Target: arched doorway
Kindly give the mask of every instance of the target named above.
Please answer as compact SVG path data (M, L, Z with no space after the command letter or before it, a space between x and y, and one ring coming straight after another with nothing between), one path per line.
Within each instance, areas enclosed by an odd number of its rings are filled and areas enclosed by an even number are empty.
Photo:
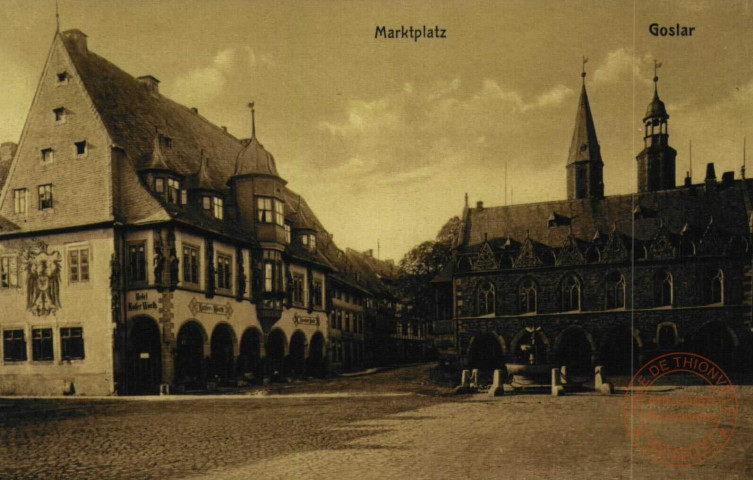
M131 326L128 331L126 356L127 360L127 393L138 395L159 394L159 385L162 381L161 342L160 330L156 322L149 317L138 317L131 320Z
M240 373L244 375L252 375L255 381L260 381L263 377L261 357L261 353L262 337L257 328L248 328L244 333L241 340L240 349L240 354L238 364Z
M484 333L472 338L469 349L468 356L468 367L472 369L477 369L485 371L491 371L497 369L504 369L504 353L498 337L491 333Z
M549 349L549 345L548 340L541 330L537 330L531 331L524 329L517 334L511 342L511 348L515 362L529 365L531 358L532 353L536 364L548 363Z
M568 375L573 376L587 376L593 374L592 355L593 348L585 332L581 328L571 327L564 330L560 335L556 343L556 347L555 358L559 366L566 366Z
M608 333L603 345L601 352L601 359L607 375L631 375L641 367L640 356L640 346L632 332L629 328L617 328Z
M286 350L287 340L283 331L277 328L268 333L266 352L267 364L271 378L274 380L286 375L285 366Z
M312 337L309 349L308 368L308 375L315 377L320 377L324 376L325 370L325 342L323 334L320 332L316 332Z
M718 321L711 321L700 328L694 336L691 345L691 351L709 359L726 371L734 370L736 364L735 359L736 341L726 325Z
M212 370L213 374L223 382L228 382L234 380L235 376L234 366L235 362L234 354L235 336L231 327L226 324L222 323L216 326L212 334L211 343L211 356Z
M181 383L196 387L202 384L205 378L204 363L204 348L206 335L202 327L196 321L189 321L180 328L177 339L176 372L175 378L177 383Z
M296 377L303 377L306 373L306 349L307 343L305 334L299 330L293 333L290 344L289 363L289 370L290 374Z

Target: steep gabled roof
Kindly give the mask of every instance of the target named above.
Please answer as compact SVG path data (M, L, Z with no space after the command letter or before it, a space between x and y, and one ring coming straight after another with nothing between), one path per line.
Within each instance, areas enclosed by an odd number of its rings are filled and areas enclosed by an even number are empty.
M598 163L603 163L600 152L600 147L597 139L594 122L586 90L585 84L583 84L576 116L575 127L572 140L567 163L569 165L575 163L587 161Z

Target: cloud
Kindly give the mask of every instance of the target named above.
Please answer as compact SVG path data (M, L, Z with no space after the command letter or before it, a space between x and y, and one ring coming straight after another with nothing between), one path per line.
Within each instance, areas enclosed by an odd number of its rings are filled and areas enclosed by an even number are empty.
M653 61L650 54L646 54L642 58L638 58L634 53L624 48L620 48L609 53L604 61L594 72L594 82L601 83L632 82L634 79L642 84L649 85L653 76L649 73L653 65Z
M218 51L208 65L195 68L178 77L172 83L171 96L182 103L193 105L201 105L210 102L216 98L224 91L229 80L234 77L246 74L251 70L261 65L268 65L274 63L269 55L258 54L249 46L228 48Z

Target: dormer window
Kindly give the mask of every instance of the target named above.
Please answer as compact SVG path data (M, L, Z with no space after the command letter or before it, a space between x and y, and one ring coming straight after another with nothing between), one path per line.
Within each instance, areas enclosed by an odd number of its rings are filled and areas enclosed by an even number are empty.
M57 123L65 123L67 115L66 109L64 107L60 107L53 110L54 115L56 124Z
M172 148L172 144L173 142L171 138L166 136L162 136L162 141L163 145L165 148L170 149Z
M180 204L182 193L179 181L171 178L155 177L154 182L154 191L164 198L163 199L169 203Z
M69 75L66 71L57 74L57 83L60 84L64 84L68 83Z
M224 203L222 198L215 196L210 196L206 195L202 197L202 206L205 211L210 212L217 219L222 220L224 217Z
M79 157L85 156L87 152L87 142L84 140L85 141L75 142L76 155Z
M304 234L302 237L302 242L305 248L308 250L312 252L316 251L316 236L313 234Z

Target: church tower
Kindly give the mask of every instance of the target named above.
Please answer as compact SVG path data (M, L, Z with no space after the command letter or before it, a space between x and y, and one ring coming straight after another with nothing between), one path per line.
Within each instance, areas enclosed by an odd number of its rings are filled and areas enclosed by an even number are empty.
M675 188L675 165L676 151L668 143L668 122L669 116L666 111L664 102L660 100L657 87L658 77L655 73L654 81L655 85L654 97L648 107L643 121L645 126L644 143L644 148L636 158L638 163L638 191L641 193ZM655 64L657 68L662 64Z
M582 75L583 81L575 123L575 127L567 163L567 196L569 200L590 198L599 199L604 197L603 170L603 165L593 119L591 112L585 85L585 70Z

